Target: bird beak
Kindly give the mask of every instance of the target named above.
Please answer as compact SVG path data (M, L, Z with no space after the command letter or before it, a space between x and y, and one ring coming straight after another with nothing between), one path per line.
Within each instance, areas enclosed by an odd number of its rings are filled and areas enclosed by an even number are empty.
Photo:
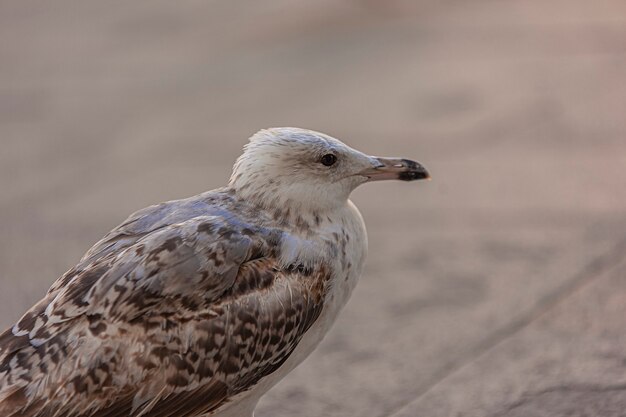
M399 158L391 158L373 157L374 167L366 169L359 174L368 178L368 181L373 181L395 179L405 181L409 181L425 179L430 179L430 176L426 169L419 163L411 160Z

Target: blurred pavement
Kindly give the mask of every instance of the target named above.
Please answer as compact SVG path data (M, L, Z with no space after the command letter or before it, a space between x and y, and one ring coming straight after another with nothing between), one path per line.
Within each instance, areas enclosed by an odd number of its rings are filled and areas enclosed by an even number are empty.
M266 126L298 126L324 131L367 153L416 158L434 175L430 183L371 184L356 191L353 198L363 213L370 235L370 253L362 280L336 326L313 355L261 401L256 417L319 416L403 417L472 416L626 416L626 64L626 4L621 0L421 1L177 1L20 1L0 4L0 326L7 327L96 241L133 211L153 203L187 196L226 184L232 163L249 135Z

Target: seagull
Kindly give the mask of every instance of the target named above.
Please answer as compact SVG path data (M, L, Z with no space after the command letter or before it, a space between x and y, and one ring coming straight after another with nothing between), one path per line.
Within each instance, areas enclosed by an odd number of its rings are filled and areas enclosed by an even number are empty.
M166 202L139 210L92 247L78 263L55 282L42 300L25 313L16 324L0 335L0 415L4 417L209 417L252 417L259 398L315 350L346 303L360 276L367 249L367 235L362 217L348 196L357 186L372 181L394 179L409 181L430 178L421 164L407 159L371 157L325 134L298 128L271 128L255 133L234 165L228 186L184 199Z

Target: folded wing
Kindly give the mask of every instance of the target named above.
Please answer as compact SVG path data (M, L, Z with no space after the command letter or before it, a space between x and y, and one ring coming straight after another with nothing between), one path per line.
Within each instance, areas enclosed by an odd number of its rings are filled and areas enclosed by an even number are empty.
M169 416L174 415L195 416L220 407L229 397L248 389L281 366L320 314L330 271L323 265L310 269L281 267L276 260L281 235L271 230L253 229L218 216L200 216L170 225L162 225L118 244L122 239L113 239L87 254L78 268L67 275L11 329L0 335L0 416Z

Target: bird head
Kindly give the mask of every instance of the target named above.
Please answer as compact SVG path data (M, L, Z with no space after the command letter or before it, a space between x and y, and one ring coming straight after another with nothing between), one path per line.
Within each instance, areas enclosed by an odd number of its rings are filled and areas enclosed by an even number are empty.
M422 164L407 159L397 158L385 158L370 156L354 149L334 138L319 132L297 128L272 128L260 131L251 137L242 154L235 163L229 184L242 197L266 207L282 207L309 208L318 210L333 209L345 204L351 192L358 186L366 182L393 179L408 181L431 178Z

